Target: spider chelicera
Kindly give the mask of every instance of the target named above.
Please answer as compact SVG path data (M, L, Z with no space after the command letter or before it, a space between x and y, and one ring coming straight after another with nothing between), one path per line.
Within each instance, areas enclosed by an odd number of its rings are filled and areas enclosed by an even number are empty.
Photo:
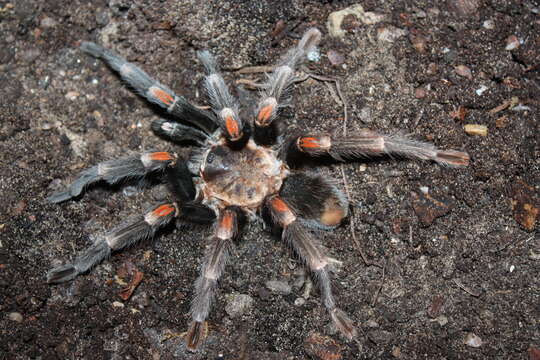
M295 79L295 71L306 55L315 49L321 38L320 30L310 28L295 47L288 51L269 76L264 86L251 121L240 119L238 103L229 91L212 55L206 51L199 52L199 58L206 68L205 87L210 100L211 112L195 106L149 76L142 70L111 51L93 43L83 41L81 50L104 61L122 77L137 93L163 108L177 120L157 120L151 124L155 133L177 143L189 142L198 145L197 153L187 160L169 152L145 152L137 155L104 162L83 171L67 189L49 196L49 201L57 203L79 196L87 185L100 181L113 184L128 178L141 178L156 172L162 172L172 194L173 201L156 205L142 215L131 217L97 238L93 245L76 257L71 263L53 268L47 275L48 283L58 283L70 280L92 268L112 253L140 240L153 237L157 230L175 219L202 224L214 224L214 234L207 249L195 287L195 293L190 312L192 320L186 335L187 348L194 351L203 343L207 333L207 319L218 281L223 272L230 248L244 218L262 217L280 229L282 238L309 269L318 284L323 303L337 329L347 338L352 339L356 333L353 321L337 305L332 290L330 276L331 260L325 253L313 230L336 228L348 214L348 200L332 181L322 176L299 171L295 163L309 157L324 157L338 161L389 154L434 161L451 166L468 166L469 157L467 153L452 150L442 151L429 144L398 136L387 136L364 130L346 138L323 134L306 134L290 137L279 136L274 125L281 107L286 106L288 90Z

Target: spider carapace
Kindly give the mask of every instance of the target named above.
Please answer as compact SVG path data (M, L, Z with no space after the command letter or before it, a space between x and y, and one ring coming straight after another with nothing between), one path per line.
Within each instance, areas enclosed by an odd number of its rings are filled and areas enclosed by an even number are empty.
M386 136L365 129L347 137L309 133L294 136L280 135L275 126L281 107L288 105L288 95L299 65L317 46L321 38L319 30L312 28L307 30L296 47L289 50L268 76L251 119L245 122L239 115L239 105L229 91L212 55L205 50L198 54L207 72L204 82L212 111L202 110L152 78L144 71L115 53L94 43L82 42L81 49L92 56L102 59L126 81L137 93L166 110L172 116L152 122L152 128L156 134L176 143L197 145L192 157L183 159L170 152L146 152L104 162L82 171L68 188L50 196L48 200L57 203L79 196L89 184L102 181L113 184L128 178L141 178L153 173L160 173L171 191L171 201L155 205L141 215L130 217L103 234L95 236L95 243L69 263L55 267L47 273L47 282L54 283L68 281L89 270L111 254L140 240L153 237L158 229L174 220L214 225L214 235L210 238L195 287L190 313L192 321L186 336L186 347L194 352L203 342L207 334L207 320L218 281L223 272L229 252L245 214L250 218L260 216L282 230L281 236L308 269L317 283L322 301L337 329L347 338L352 339L356 334L353 320L338 307L331 285L331 262L313 230L328 230L339 226L348 213L347 199L332 180L321 175L300 171L298 164L302 159L324 157L338 162L369 156L391 155L428 160L451 166L468 166L468 153L452 150L442 151L427 143L412 140L403 136Z
M275 151L264 146L257 145L253 140L249 140L241 149L231 149L226 143L212 147L207 153L202 164L200 173L201 187L205 199L219 199L222 206L234 205L248 209L257 210L267 196L278 192L282 185L283 179L289 174L288 167L276 157Z

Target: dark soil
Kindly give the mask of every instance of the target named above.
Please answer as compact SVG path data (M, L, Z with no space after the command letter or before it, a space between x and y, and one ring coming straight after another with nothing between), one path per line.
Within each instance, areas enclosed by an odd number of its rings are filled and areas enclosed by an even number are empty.
M384 20L368 26L354 16L344 18L342 39L330 37L325 23L330 13L349 7L354 2L256 1L19 0L0 3L0 285L0 357L8 359L305 359L378 359L532 359L540 344L540 239L538 233L538 196L540 184L539 95L540 4L534 1L485 0L415 1L364 1L364 10L386 15ZM187 153L151 134L150 123L161 113L131 92L105 65L83 54L77 47L80 40L96 41L117 51L187 98L202 105L202 70L195 51L206 48L218 54L229 83L241 78L261 81L263 74L238 74L236 68L273 64L309 25L324 31L320 61L307 63L309 73L338 78L349 107L348 134L365 127L388 133L399 131L441 147L467 151L473 160L465 169L444 168L434 163L388 159L343 164L351 200L352 217L336 230L320 235L332 255L344 262L334 281L340 306L354 318L359 331L355 341L347 341L335 332L315 290L303 304L297 301L305 291L296 285L287 296L269 291L264 284L271 279L295 285L301 276L301 269L284 245L255 222L246 226L230 262L210 318L210 332L205 346L197 354L187 354L181 338L166 339L166 334L186 331L190 299L208 230L199 227L167 230L154 242L147 241L111 257L88 274L62 285L46 285L45 274L51 267L67 261L91 243L91 236L165 198L163 185L135 193L132 188L93 187L80 199L53 206L44 199L52 192L69 183L80 170L104 160L147 149L173 150ZM293 104L281 117L289 130L343 132L344 111L330 83L308 80L295 85ZM125 269L133 266L145 275L142 282L127 302L118 295L130 279ZM232 318L225 310L234 294L247 294L254 300L251 308ZM385 265L383 269L363 263L349 228L352 219L356 238L368 258ZM343 182L341 164L326 164L316 170ZM465 124L487 125L487 136L467 135ZM274 40L270 35L279 19L292 29ZM344 57L343 65L332 65L327 54L334 50ZM244 99L254 99L257 93L240 86L235 91ZM464 343L471 333L482 339L479 348ZM509 36L516 36L518 48L505 50ZM392 42L378 39L386 31L399 36Z

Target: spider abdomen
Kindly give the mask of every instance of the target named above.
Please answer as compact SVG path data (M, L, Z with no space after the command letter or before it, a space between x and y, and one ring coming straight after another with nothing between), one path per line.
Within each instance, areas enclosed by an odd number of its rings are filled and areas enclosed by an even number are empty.
M258 145L250 139L242 149L232 149L225 142L211 147L206 154L202 163L200 172L202 181L201 186L205 199L219 199L219 207L232 205L254 209L258 208L267 196L278 192L284 179L288 173L288 167L280 160L276 156L274 151L266 147Z

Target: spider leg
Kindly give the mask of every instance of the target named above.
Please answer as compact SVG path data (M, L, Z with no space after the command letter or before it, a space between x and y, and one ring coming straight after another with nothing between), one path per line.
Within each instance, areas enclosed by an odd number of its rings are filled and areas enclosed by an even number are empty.
M86 186L100 180L105 180L108 184L113 184L125 178L133 178L142 177L153 171L166 169L164 168L175 163L177 158L175 154L164 152L146 152L139 155L106 161L90 168L82 171L74 182L64 191L55 193L48 197L48 201L55 203L59 203L80 195Z
M156 104L163 108L173 115L188 123L198 127L210 135L215 128L216 122L214 116L210 113L196 107L187 101L184 97L176 95L172 90L153 79L145 72L140 68L126 60L112 51L94 43L90 42L82 42L80 46L81 50L96 58L102 59L114 70L139 94L151 102Z
M71 280L80 274L86 272L106 258L110 255L112 251L119 250L140 240L151 238L159 228L169 223L178 212L176 204L162 204L151 208L153 209L143 215L133 216L124 221L102 236L98 236L93 245L87 249L74 259L73 262L53 268L47 274L47 283L59 283Z
M296 253L308 267L318 282L322 300L333 322L338 330L348 339L352 339L356 334L356 330L351 319L340 309L337 307L335 299L332 292L330 276L329 270L330 264L329 258L323 254L322 247L316 238L309 232L284 200L278 196L274 195L266 199L266 204L274 221L283 227L282 238L293 248Z
M436 161L439 164L451 166L467 166L469 163L469 156L467 153L454 150L443 150L437 149L434 145L427 143L410 139L408 137L397 135L390 136L379 134L369 130L363 130L352 136L341 138L332 137L329 135L301 136L293 140L292 147L304 153L315 156L327 154L339 161L350 159L388 154L389 155L395 154L402 157Z
M173 164L167 167L165 171L167 179L167 184L169 189L174 196L176 201L181 204L195 200L196 192L195 186L193 182L192 175L188 168L186 161L180 160Z
M184 125L178 122L170 121L163 119L158 119L153 121L151 127L155 134L176 143L188 141L192 141L199 145L203 145L209 137L206 133L195 128Z
M303 173L293 173L286 178L280 190L280 196L289 206L293 212L303 219L306 224L318 228L327 229L333 229L341 223L342 219L346 217L348 213L348 200L332 181L325 178L319 175Z
M193 202L179 205L179 219L186 221L190 223L205 225L214 223L216 216L215 212L210 208L200 203L194 203Z
M229 90L223 78L218 70L217 63L215 59L209 51L199 51L198 56L206 69L208 74L205 78L205 86L211 103L212 109L218 118L222 129L228 140L233 141L239 141L243 136L243 129L244 125L238 113L238 104L234 97L230 94Z
M223 272L232 242L238 231L238 217L235 208L230 207L223 210L219 216L216 226L214 236L211 238L211 242L205 253L204 261L201 267L200 275L195 284L195 296L192 302L190 311L192 319L189 329L186 336L186 345L189 350L195 351L204 340L207 332L207 326L206 322L214 296L215 291L217 287L217 283Z
M264 86L256 109L255 120L255 136L259 133L267 133L270 125L276 118L280 108L286 105L288 101L288 91L295 78L295 72L298 65L305 57L310 52L315 48L320 41L321 37L320 31L315 28L310 28L303 36L297 46L289 50L283 58L280 63L268 77L267 82Z

